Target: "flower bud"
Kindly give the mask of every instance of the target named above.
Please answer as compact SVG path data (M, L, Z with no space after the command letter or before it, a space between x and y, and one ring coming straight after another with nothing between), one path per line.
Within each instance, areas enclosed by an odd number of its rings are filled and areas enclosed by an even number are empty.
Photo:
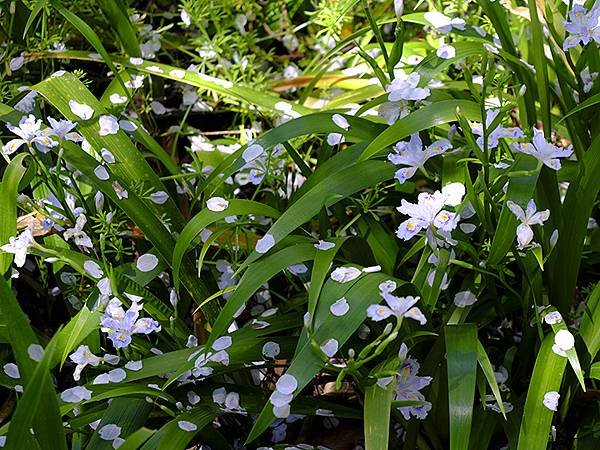
M394 0L394 10L396 15L398 19L400 19L403 13L404 9L404 0Z
M526 92L527 91L527 87L524 83L519 90L519 96L523 96Z
M384 336L385 335L389 334L392 330L393 326L392 323L388 323L384 329L383 332Z

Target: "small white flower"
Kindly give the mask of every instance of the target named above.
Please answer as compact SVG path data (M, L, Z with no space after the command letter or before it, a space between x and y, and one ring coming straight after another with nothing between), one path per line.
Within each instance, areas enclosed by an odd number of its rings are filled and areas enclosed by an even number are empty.
M139 257L136 263L136 267L143 272L150 272L154 270L158 265L159 261L157 257L151 253L147 253Z
M378 287L379 287L380 292L385 293L391 293L395 290L396 290L397 286L396 282L392 280L387 280L387 281L380 283Z
M10 71L14 72L18 71L25 63L25 57L21 55L14 58L13 57L9 63Z
M103 115L99 117L99 124L100 128L99 133L100 136L112 135L117 133L119 129L119 125L117 120L114 116L110 115Z
M101 439L111 441L119 437L121 433L121 428L115 424L108 424L99 429L98 433Z
M197 426L197 425L189 421L181 420L182 421L178 421L178 427L183 430L189 432L196 431L198 427Z
M142 65L144 62L143 58L135 57L130 57L129 59L130 63L136 66Z
M372 320L377 322L385 319L391 316L394 316L398 319L406 317L416 320L422 325L426 323L426 318L418 307L414 306L421 297L406 296L408 297L398 297L388 292L380 291L380 294L388 305L374 304L370 305L367 309L367 316Z
M428 147L424 148L422 141L418 133L413 134L408 142L400 141L395 146L395 152L388 155L388 160L396 165L408 166L399 169L395 174L395 178L402 184L414 176L418 169L424 170L425 163L430 159L443 153L452 147L451 143L445 139L438 140L434 142Z
M283 374L278 380L276 384L276 388L280 393L285 394L291 394L297 389L298 385L297 379L293 375L287 374Z
M75 386L75 387L67 389L61 393L60 397L63 402L68 403L78 403L82 401L86 401L91 399L92 391L82 386Z
M334 270L330 275L331 279L340 283L345 283L353 280L357 278L361 275L362 271L354 267L339 267Z
M476 296L472 292L467 290L467 291L458 292L454 298L454 302L457 307L463 308L473 305L478 300Z
M112 104L120 104L124 103L129 99L125 96L121 96L121 95L117 93L114 93L109 96L109 99Z
M87 345L80 345L75 352L70 355L69 359L76 364L76 367L73 376L74 380L77 381L80 379L80 375L83 369L88 365L94 366L95 367L99 365L102 359L98 357L92 353Z
M257 241L255 249L257 252L263 254L267 252L275 245L275 241L273 236L270 234L265 234L265 236Z
M15 379L19 379L20 377L20 373L17 365L13 363L8 363L3 366L3 369L6 375L11 378Z
M86 260L83 265L84 269L91 277L99 279L104 275L103 271L99 265L95 262L91 260Z
M73 114L84 120L88 120L94 115L94 111L89 105L77 102L73 100L69 100L69 106Z
M349 130L350 126L346 118L343 116L339 114L334 114L332 117L332 121L339 127L345 130Z
M109 180L110 176L107 170L104 166L100 165L99 165L94 169L94 173L98 179L99 179L103 181Z
M543 403L544 406L553 411L557 411L558 404L560 396L559 392L554 391L550 391L544 394Z
M210 211L217 212L221 212L227 209L229 205L228 201L221 197L213 197L209 199L208 199L206 203L207 207Z
M518 205L511 201L507 201L507 206L521 223L517 228L516 232L519 249L522 249L532 242L534 235L531 226L536 224L541 226L548 219L551 211L547 210L536 212L536 206L535 202L532 198L528 203L527 207L525 211Z
M559 170L561 167L560 158L567 158L571 156L573 152L572 146L564 148L558 147L546 141L543 131L533 128L534 135L533 138L532 143L513 143L513 150L534 156L539 161L548 167L554 170Z
M320 345L321 350L330 358L334 356L337 352L339 347L339 342L335 339L332 338L328 339Z
M280 354L280 345L277 343L272 341L268 341L270 342L265 343L262 349L262 353L265 358L273 359Z
M334 316L339 317L344 316L349 310L349 305L346 299L347 298L342 297L335 302L330 306L330 311Z
M430 96L430 90L427 88L421 88L417 87L420 81L420 74L417 72L413 72L408 76L401 74L398 76L385 88L388 93L388 100L391 102L395 102L401 100L422 100Z
M403 14L404 8L404 0L394 0L393 5L394 3L394 11L396 15L396 16L399 20Z
M322 240L319 240L319 242L315 244L313 246L319 250L321 250L325 251L335 247L335 243L330 242Z
M548 324L550 325L560 323L563 321L561 314L557 311L551 311L544 316L544 321Z
M1 246L0 249L4 252L14 254L14 264L18 267L22 267L25 263L28 250L35 242L32 231L29 227L18 236L16 238L12 236L9 239L9 243Z

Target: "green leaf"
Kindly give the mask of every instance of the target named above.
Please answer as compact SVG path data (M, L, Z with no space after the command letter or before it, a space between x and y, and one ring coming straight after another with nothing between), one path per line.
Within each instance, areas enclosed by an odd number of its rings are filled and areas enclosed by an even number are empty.
M115 398L110 404L103 416L85 450L112 450L112 441L107 441L100 438L98 431L104 426L108 424L115 424L122 428L120 437L126 438L132 433L144 425L153 406L144 399L126 398Z
M120 78L119 73L110 56L104 47L99 37L91 27L83 20L68 9L63 6L60 0L50 0L52 5L75 29L79 31L98 53L100 56L108 66L116 75L125 90L125 86L123 80Z
M107 0L98 0L98 5L108 20L109 26L113 28L127 54L133 57L140 57L141 53L137 34L129 17L126 7L127 4L119 1Z
M23 30L23 34L22 35L24 39L29 29L33 23L34 20L49 2L48 0L37 0L30 13L26 24Z
M332 174L328 177L315 185L306 192L291 205L271 227L267 232L273 237L276 243L280 241L290 233L319 213L322 208L329 207L343 199L348 197L361 190L392 178L395 171L394 166L384 161L362 161ZM262 256L255 250L247 259L244 265L251 263Z
M369 386L365 389L364 400L364 424L365 446L366 450L372 450L387 449L389 437L390 415L396 382L396 376L392 380L385 388L382 388L376 383ZM376 373L381 370L390 371L397 371L400 361L398 357L394 356L374 369L371 374Z
M360 160L368 159L382 152L388 147L405 138L417 132L456 120L456 109L460 108L461 113L470 120L481 121L481 108L477 103L466 100L448 100L433 103L411 113L388 128L371 142L360 157Z
M156 431L146 428L141 428L129 435L123 444L119 448L122 450L137 450L142 447L143 444L154 435Z
M0 309L1 317L5 322L14 356L20 372L22 384L28 400L19 415L21 419L11 422L14 426L14 431L9 430L9 436L7 440L7 448L21 449L30 439L30 429L32 420L38 443L43 450L59 450L67 448L62 422L58 407L57 398L50 377L49 369L50 359L53 355L55 343L45 354L43 360L36 366L35 362L29 357L28 349L31 344L37 344L36 336L29 323L28 317L24 314L6 281L0 277Z
M543 401L545 393L552 391L559 391L566 365L567 359L555 354L552 350L554 334L549 334L544 339L537 356L526 399L525 407L520 429L518 445L518 450L546 450L554 412L544 406Z
M147 75L157 76L196 87L213 91L217 93L243 102L249 105L255 105L265 110L270 111L279 115L288 110L293 117L311 113L310 109L298 104L283 99L277 95L241 85L235 85L229 81L217 78L201 73L183 70L177 67L152 61L145 61L140 65L134 65L126 58L116 55L105 55L94 45L109 67L115 63ZM66 59L74 59L101 62L89 56L89 52L75 51L47 53L43 57ZM154 67L158 67L160 71L153 70ZM114 73L118 72L111 67Z
M600 349L600 282L595 284L596 285L588 298L586 303L587 309L582 318L580 326L580 334L586 346L590 356L590 360L593 361Z
M364 274L358 279L348 283L338 283L329 279L323 289L313 323L314 323L314 340L319 344L334 335L341 348L364 321L367 307L379 296L379 284L385 280L394 279L399 287L406 283L380 273ZM298 395L314 376L325 364L321 357L312 346L311 342L305 339L299 342L300 349L296 353L286 373L294 376L299 384L294 394ZM246 441L251 442L264 432L275 418L273 414L271 404L267 403L257 419ZM332 315L329 309L331 305L341 297L345 297L351 307L342 319Z
M479 365L483 372L488 384L492 390L495 399L504 418L506 419L506 414L503 401L500 392L494 371L488 356L483 346L479 340L477 340L477 360Z
M261 203L248 200L230 199L228 208L220 212L215 212L205 208L193 217L187 224L182 231L176 243L173 253L172 262L174 282L176 288L179 284L181 264L185 254L193 242L206 227L228 216L235 215L253 215L275 218L280 216L279 211L267 205Z
M475 388L478 350L477 327L472 324L462 324L460 325L449 325L444 328L446 348L446 355L448 374L449 417L450 425L450 450L468 450L472 419Z
M294 244L289 244L283 248L252 264L247 268L231 298L226 303L213 325L212 329L207 345L209 346L220 336L225 333L230 324L234 320L235 314L260 287L278 273L291 265L313 259L317 251L314 247L312 243L296 243Z
M140 450L184 450L188 447L188 443L193 439L197 432L210 423L219 413L219 409L215 406L204 405L181 414L161 427L144 445ZM179 427L178 422L184 420L194 424L198 427L196 431L185 431Z
M559 238L553 253L550 258L552 276L550 278L550 291L553 302L565 317L569 311L571 306L576 285L587 231L588 221L600 190L600 141L600 136L595 138L579 165L579 172L577 178L570 184L564 201L562 210L568 213L568 220L564 220L559 229Z
M600 103L600 92L590 97L572 109L557 122L559 123L571 116L592 106L596 105Z
M48 421L48 425L44 426L44 434L38 434L37 436L40 447L45 448L67 449L63 426L58 413L58 407L49 371L56 348L56 339L52 339L44 351L44 356L35 368L28 383L24 387L24 394L11 418L11 423L6 440L7 444L5 448L10 450L26 448L30 440L30 428L33 423L39 423L41 419ZM42 442L42 440L49 438L57 440ZM50 413L50 417L44 415Z
M8 243L10 237L16 236L17 226L17 201L19 184L28 169L23 164L28 155L25 153L21 153L12 160L5 169L0 187L0 218L0 246ZM4 275L10 270L13 259L13 254L7 253L0 251L0 275Z

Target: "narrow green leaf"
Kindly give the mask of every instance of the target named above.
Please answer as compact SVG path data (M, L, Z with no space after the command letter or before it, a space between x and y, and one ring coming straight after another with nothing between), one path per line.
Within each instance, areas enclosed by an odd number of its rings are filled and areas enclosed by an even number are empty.
M0 246L8 243L10 237L16 236L17 224L17 200L19 183L25 174L27 169L23 164L28 156L25 152L18 155L9 163L4 172L2 182L0 185L0 218ZM0 252L0 275L3 275L10 270L13 259L13 254Z
M466 100L445 100L447 101L436 102L415 111L411 113L388 128L371 142L360 157L360 160L368 159L382 152L388 147L416 132L456 120L456 109L459 108L463 115L470 120L481 121L481 108L477 103Z
M589 353L591 362L594 360L600 348L600 282L598 282L589 296L586 303L587 309L582 318L580 326L580 335L585 343Z
M450 450L468 450L472 419L475 388L478 350L477 327L472 324L462 324L460 325L449 325L444 328L446 347L446 355L448 374L449 416L450 424Z
M6 281L0 276L0 312L7 328L13 353L21 375L22 384L26 395L28 390L33 390L29 397L29 406L34 408L35 413L29 418L27 411L21 413L23 418L21 422L15 421L15 431L10 432L7 441L8 448L21 449L29 440L29 430L32 420L38 443L43 450L67 450L66 442L61 417L59 413L57 399L48 371L47 362L36 365L29 355L28 351L30 344L37 344L37 339L34 332L29 323L28 317L24 314ZM52 349L43 357L49 359L52 355Z
M376 384L372 384L365 389L364 400L364 423L365 445L366 450L372 450L387 449L389 437L390 415L396 382L395 376L390 383L384 388ZM380 370L393 371L397 370L400 362L399 358L394 356L374 369L373 373Z
M98 5L108 20L109 26L113 28L123 47L129 56L136 57L140 57L141 53L137 34L130 19L126 9L127 4L119 1L109 0L98 0Z
M557 355L551 350L554 340L554 334L548 334L544 339L537 356L526 399L525 407L520 429L518 445L518 450L546 450L554 412L543 404L545 394L552 391L559 391L566 366L567 359Z
M492 390L495 399L504 418L506 419L506 414L503 401L500 392L494 371L488 356L483 346L479 340L477 342L477 360L479 365L483 372L488 384Z
M176 243L173 253L172 262L174 282L176 288L179 284L181 264L185 254L189 249L193 242L206 227L231 215L241 215L243 216L251 214L275 218L280 216L279 211L267 205L249 200L231 199L228 207L224 211L218 212L212 211L206 208L201 211L192 218L183 229Z

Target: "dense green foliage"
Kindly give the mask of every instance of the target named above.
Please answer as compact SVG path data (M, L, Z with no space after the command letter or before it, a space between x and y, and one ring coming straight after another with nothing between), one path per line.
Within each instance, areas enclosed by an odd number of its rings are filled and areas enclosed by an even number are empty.
M600 232L597 224L600 183L600 80L600 1L529 1L251 0L114 1L0 0L0 350L1 370L0 447L15 449L96 449L281 448L476 450L592 449L600 436L600 404L596 387L600 376Z

